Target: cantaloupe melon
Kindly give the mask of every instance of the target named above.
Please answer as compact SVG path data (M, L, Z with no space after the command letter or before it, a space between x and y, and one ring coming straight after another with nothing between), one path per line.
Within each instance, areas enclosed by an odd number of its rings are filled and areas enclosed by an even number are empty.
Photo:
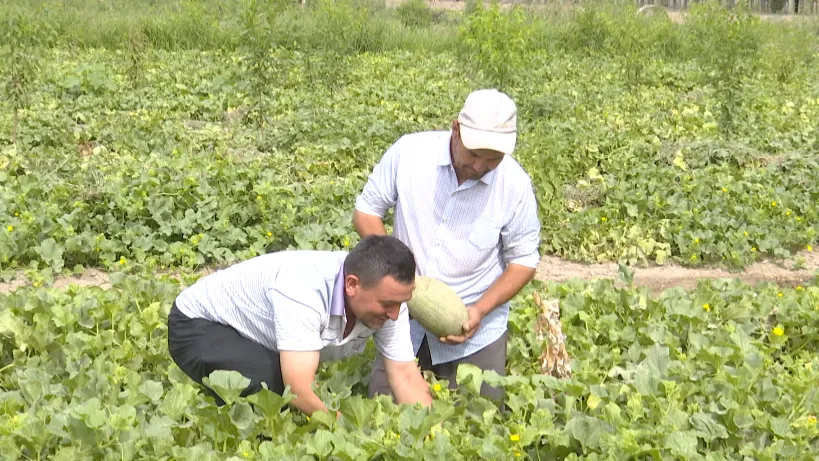
M426 329L437 337L444 337L450 335L463 335L463 323L469 318L467 308L456 292L443 282L428 276L417 276L411 300L407 304L410 316L417 321Z

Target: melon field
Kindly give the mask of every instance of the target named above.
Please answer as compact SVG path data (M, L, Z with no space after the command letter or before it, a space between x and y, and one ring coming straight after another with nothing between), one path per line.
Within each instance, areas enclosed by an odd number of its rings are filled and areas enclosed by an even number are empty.
M555 460L819 460L819 280L793 285L703 279L692 291L673 286L657 294L633 284L633 269L647 266L718 267L737 272L760 260L803 266L819 249L819 22L808 18L781 23L710 3L694 3L680 24L661 14L638 14L633 2L585 2L582 8L501 9L469 1L463 10L439 11L413 0L393 8L372 0L307 1L259 0L158 0L138 5L122 0L22 0L0 6L0 281L15 288L0 291L0 460L433 460L510 459ZM621 274L614 280L534 281L512 301L506 377L461 366L456 390L428 375L435 399L431 409L395 405L388 398L365 398L373 346L363 356L321 366L316 392L342 419L279 410L291 397L266 392L239 398L245 379L235 373L215 372L210 383L230 404L218 408L174 365L167 352L167 314L177 293L205 273L267 252L291 249L347 249L358 242L351 221L354 199L383 152L405 132L448 129L470 90L492 86L509 93L519 107L519 141L515 157L533 178L542 228L542 254L578 263L618 262ZM537 297L557 300L572 376L559 378L543 371ZM476 394L482 381L505 387L507 399L501 408ZM91 269L108 275L104 287L70 283Z

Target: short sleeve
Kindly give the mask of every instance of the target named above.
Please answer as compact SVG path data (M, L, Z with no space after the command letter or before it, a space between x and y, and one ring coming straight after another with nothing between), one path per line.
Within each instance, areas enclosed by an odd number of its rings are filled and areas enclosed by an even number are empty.
M399 362L415 361L415 357L410 335L410 328L408 310L405 303L403 304L395 321L389 320L374 334L374 342L377 350L388 359Z
M383 219L389 209L394 206L397 200L397 189L396 182L400 150L400 141L390 147L373 169L360 195L356 198L355 209L365 214L377 216Z
M500 230L503 244L503 256L507 264L512 263L534 268L539 264L539 258L540 232L541 228L537 213L537 203L533 188L528 182L529 187L525 187L523 192L514 207L512 216L508 223Z
M272 305L272 319L277 351L317 351L322 349L323 345L321 338L322 322L323 317L318 309L323 309L324 303L320 295L314 290L308 288L290 287L286 289L272 289L268 292Z

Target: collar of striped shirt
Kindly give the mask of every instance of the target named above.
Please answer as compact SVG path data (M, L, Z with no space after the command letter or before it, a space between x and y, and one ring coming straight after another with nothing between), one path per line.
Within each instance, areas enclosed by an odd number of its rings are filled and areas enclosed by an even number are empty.
M330 308L330 316L345 316L344 278L344 265L343 261L336 276L336 280L333 289Z

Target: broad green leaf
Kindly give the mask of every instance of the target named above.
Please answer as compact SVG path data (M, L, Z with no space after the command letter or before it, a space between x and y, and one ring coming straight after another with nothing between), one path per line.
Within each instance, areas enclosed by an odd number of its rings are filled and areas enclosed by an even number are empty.
M162 383L154 381L149 380L144 382L139 389L140 393L146 396L154 403L158 403L162 397L164 393Z
M710 415L700 412L691 416L690 421L693 427L700 437L709 442L718 438L728 438L728 434L725 427L720 424Z
M697 452L697 437L690 432L686 431L682 432L673 432L665 437L664 447L670 450L672 454L688 459L699 459L700 457Z
M229 405L236 400L247 387L250 383L250 379L242 376L240 372L232 370L216 370L207 377L203 378L203 383L207 386L212 389Z
M242 401L243 402L238 402L232 406L229 411L230 418L234 425L239 429L240 433L244 433L253 427L257 418L252 409L249 403Z
M332 442L333 438L332 434L326 430L320 428L312 437L308 439L305 445L306 451L309 454L318 456L321 458L327 458L333 450Z
M479 395L483 381L482 374L482 370L478 367L474 365L466 363L458 364L456 380L459 385L467 389L467 391L473 395Z

